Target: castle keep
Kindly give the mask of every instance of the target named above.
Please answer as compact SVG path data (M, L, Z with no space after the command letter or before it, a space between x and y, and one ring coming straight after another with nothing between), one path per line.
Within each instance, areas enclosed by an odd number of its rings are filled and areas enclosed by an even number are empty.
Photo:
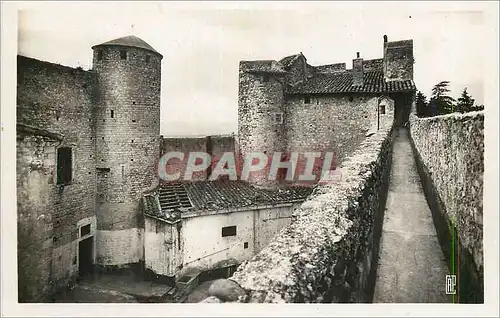
M413 78L413 40L389 42L384 35L383 50L384 54L383 59L363 60L358 52L356 58L352 60L353 68L348 70L345 63L317 66L310 66L302 53L286 57L280 60L244 61L240 63L239 81L238 126L239 144L242 155L253 151L314 152L334 151L336 155L336 161L340 162L358 146L365 138L367 133L377 131L380 116L395 116L396 124L400 125L408 121L411 103L415 89ZM263 173L254 177L254 182L265 185L270 183Z
M276 182L265 179L265 172L255 173L249 183L238 181L207 181L210 172L198 176L197 183L160 184L158 176L157 162L165 151L205 151L219 155L226 151L236 151L241 157L253 151L274 152L335 152L338 164L359 146L371 133L377 131L381 116L392 118L400 125L407 121L414 94L412 41L383 42L383 59L363 60L358 53L350 70L345 63L311 66L302 53L286 57L278 61L242 61L239 66L238 137L211 136L197 140L186 138L176 140L160 137L160 95L162 55L144 41L134 36L128 36L93 46L93 68L87 71L18 56L17 105L17 184L19 301L37 301L96 268L136 267L158 276L177 277L191 268L202 270L216 267L230 259L232 266L248 259L272 240L274 234L291 222L293 208L310 194L311 189L293 188L284 190L274 187Z

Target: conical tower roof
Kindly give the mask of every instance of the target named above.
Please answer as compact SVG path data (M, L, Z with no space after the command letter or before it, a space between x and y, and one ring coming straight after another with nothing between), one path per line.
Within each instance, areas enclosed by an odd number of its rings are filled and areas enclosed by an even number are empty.
M161 56L162 58L162 55L158 52L150 45L143 40L136 36L132 35L131 35L104 42L104 43L93 46L92 49L103 46L122 46L139 48L147 50L157 54Z

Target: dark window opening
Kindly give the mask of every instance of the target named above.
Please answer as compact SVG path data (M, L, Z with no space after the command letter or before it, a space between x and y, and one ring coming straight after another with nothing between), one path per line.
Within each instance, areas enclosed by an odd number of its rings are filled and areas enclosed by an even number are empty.
M137 121L134 119L131 121L135 123Z
M102 60L102 55L103 57L102 52L103 51L98 51L97 54L97 59L98 61Z
M72 180L72 149L69 147L62 147L57 150L57 185L64 184L69 184Z
M134 161L134 159L130 159L130 161Z
M248 248L248 242L244 242L244 249Z
M380 105L379 108L379 113L381 114L385 114L385 105Z
M133 101L133 105L137 104L135 103L137 102Z
M110 113L111 118L114 118L114 110L111 110Z
M304 103L306 104L310 104L311 102L311 97L309 96L305 96L304 99Z
M83 226L80 228L80 237L82 237L86 235L90 234L91 228L90 224Z
M146 63L149 63L150 61L150 56L148 55L146 55Z
M351 102L352 102L354 98L351 96L349 98L350 103Z
M131 140L131 143L134 143L134 140Z
M236 236L236 226L230 226L228 227L223 227L222 230L222 237L232 236Z
M274 117L275 123L282 124L283 122L283 114L281 113L275 113L275 119Z
M127 51L123 50L121 50L120 53L120 57L122 60L126 60L127 58Z

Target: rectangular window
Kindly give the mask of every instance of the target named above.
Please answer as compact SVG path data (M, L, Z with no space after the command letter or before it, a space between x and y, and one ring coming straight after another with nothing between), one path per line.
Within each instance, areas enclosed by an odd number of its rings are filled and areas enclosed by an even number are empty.
M57 150L57 185L63 184L63 185L71 183L72 179L72 148L68 147L62 147Z
M126 60L127 58L127 51L125 50L121 50L120 53L120 57L122 60Z
M148 55L146 55L146 63L149 63L150 61L150 56Z
M275 113L274 116L274 122L278 124L282 124L283 122L283 113Z
M97 59L98 61L102 60L102 55L103 57L102 51L99 50L97 53Z
M311 102L311 97L309 96L305 96L304 99L304 103L306 104L310 104Z
M385 114L385 105L380 105L379 108L379 113L381 114Z
M111 118L114 118L114 110L111 110L110 113Z
M236 236L236 226L230 226L228 227L223 227L222 230L222 237L232 236Z
M244 242L244 249L247 249L248 247L248 242Z
M86 235L90 234L91 227L89 223L88 225L82 226L80 229L80 237L82 237Z

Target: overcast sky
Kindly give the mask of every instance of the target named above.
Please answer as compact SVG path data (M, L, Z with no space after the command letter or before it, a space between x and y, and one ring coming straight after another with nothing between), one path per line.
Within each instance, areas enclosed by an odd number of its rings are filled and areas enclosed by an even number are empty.
M84 3L21 3L18 19L18 54L65 65L90 69L92 55L91 46L119 37L133 34L145 40L164 56L162 69L161 135L183 135L229 133L237 131L238 64L240 60L271 59L277 60L287 55L303 52L311 66L345 61L349 69L358 50L365 59L382 58L383 35L387 33L389 40L414 39L415 71L414 78L418 89L428 96L433 85L443 80L451 81L452 97L458 97L465 86L478 103L483 103L483 67L483 54L490 44L484 35L486 31L484 4L447 2L439 4L433 3L360 2L354 3L252 3L164 3L160 2L142 3L102 3L89 1Z

